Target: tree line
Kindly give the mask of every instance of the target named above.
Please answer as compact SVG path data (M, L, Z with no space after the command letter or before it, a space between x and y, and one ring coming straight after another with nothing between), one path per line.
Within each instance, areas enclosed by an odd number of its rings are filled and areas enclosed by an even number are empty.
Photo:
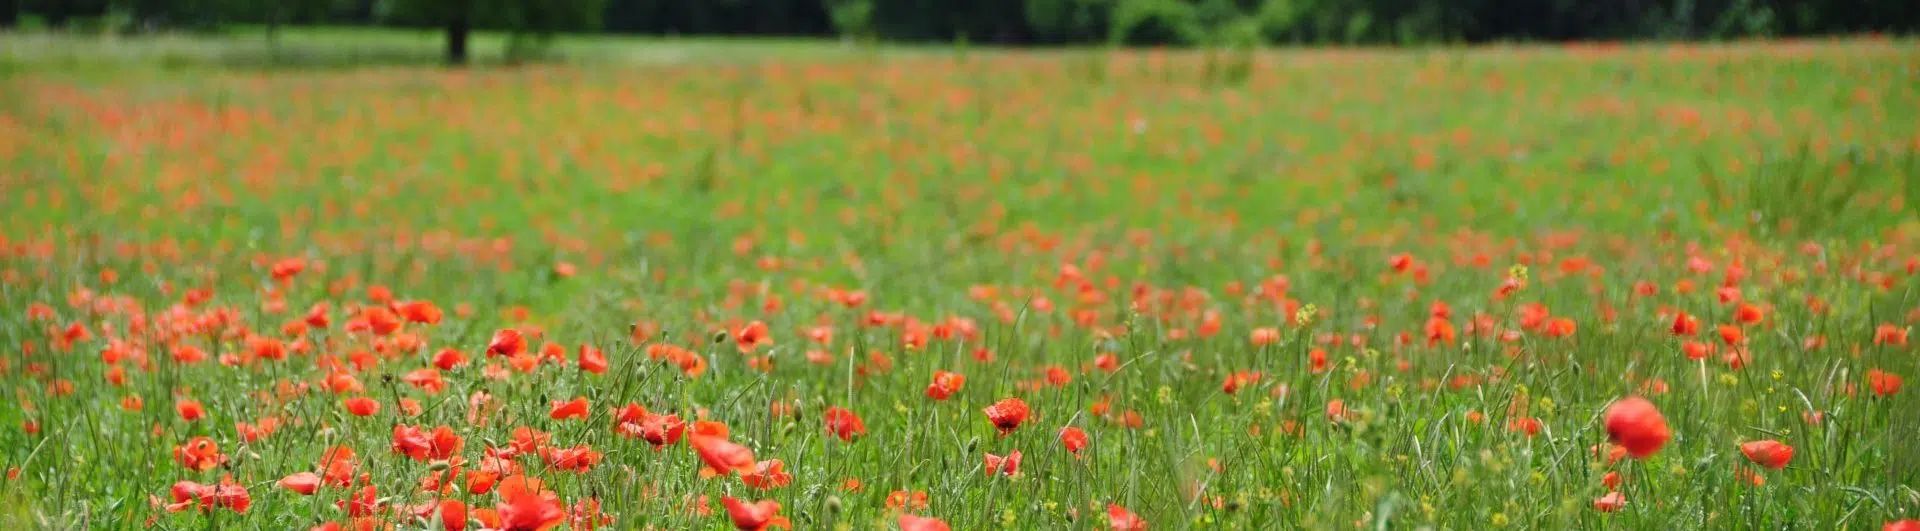
M474 30L502 30L516 38L509 42L536 44L562 30L649 34L843 36L852 39L902 41L964 41L1014 45L1102 43L1128 45L1253 45L1271 43L1407 44L1515 40L1701 39L1873 32L1910 33L1920 29L1920 0L0 0L0 28L18 24L23 14L36 17L49 27L60 28L78 19L114 18L125 32L164 29L212 29L236 23L265 25L270 30L286 24L378 25L433 28L446 32L449 59L465 60L467 35Z

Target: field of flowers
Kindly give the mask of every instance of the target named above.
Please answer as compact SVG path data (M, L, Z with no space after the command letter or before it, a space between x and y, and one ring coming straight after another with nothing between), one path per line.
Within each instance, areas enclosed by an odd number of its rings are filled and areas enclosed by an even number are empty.
M1240 58L1197 51L1006 52L612 67L68 73L36 68L0 80L0 502L4 528L171 529L1047 529L1920 528L1920 468L1920 359L1908 335L1920 315L1920 47L1907 40L1855 40L1711 45L1596 45L1417 50L1292 50Z

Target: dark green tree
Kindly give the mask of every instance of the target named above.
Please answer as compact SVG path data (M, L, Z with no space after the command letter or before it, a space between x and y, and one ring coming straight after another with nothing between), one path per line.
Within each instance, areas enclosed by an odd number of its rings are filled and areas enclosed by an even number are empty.
M548 41L556 33L563 30L598 30L607 0L392 0L387 6L386 17L389 22L439 28L445 30L446 58L450 64L465 64L470 56L469 42L472 32L478 29L502 30L509 34L509 53L515 55L527 53Z
M74 17L104 16L108 6L107 0L25 0L23 7L25 12L40 15L48 27L58 29L65 28Z
M1037 42L1085 42L1096 40L1105 35L1106 27L1114 0L1026 0L1024 7L1024 20L1032 29Z

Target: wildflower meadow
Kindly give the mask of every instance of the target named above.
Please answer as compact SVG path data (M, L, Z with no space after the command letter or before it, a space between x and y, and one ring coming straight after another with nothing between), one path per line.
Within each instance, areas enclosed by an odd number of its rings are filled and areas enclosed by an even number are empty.
M332 69L71 68L13 62L0 81L0 525L10 529L655 529L659 530L1300 529L1920 529L1920 361L1909 333L1920 315L1920 46L1904 38L1858 37L1725 43L1224 50L1131 49L846 51L627 63L567 63L461 69L403 65Z

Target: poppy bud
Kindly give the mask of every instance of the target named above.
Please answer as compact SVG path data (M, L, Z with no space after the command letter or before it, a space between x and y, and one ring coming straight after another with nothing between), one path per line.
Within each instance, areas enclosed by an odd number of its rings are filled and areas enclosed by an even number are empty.
M782 427L782 434L785 435L791 434L797 427L795 423L791 422L786 422Z
M437 472L446 470L450 468L450 463L445 460L435 460L430 463L430 470Z
M838 515L842 509L842 501L836 496L829 496L825 502L825 508L830 515Z
M966 449L966 453L970 454L975 452L977 448L979 441L979 437L974 437L967 442Z
M724 330L719 332L716 332L712 338L712 342L717 344L725 342L727 338L727 334Z

